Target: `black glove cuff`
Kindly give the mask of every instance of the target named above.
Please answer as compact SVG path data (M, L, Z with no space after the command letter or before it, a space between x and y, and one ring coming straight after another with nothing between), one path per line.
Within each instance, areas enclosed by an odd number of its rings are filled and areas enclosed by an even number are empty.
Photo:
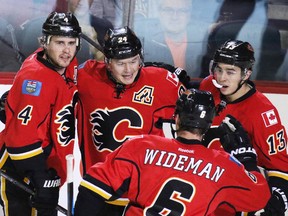
M283 198L281 194L284 193L281 189L277 188L273 188L272 191L273 189L272 195L265 208L264 209L264 210L266 214L262 214L266 216L276 216L283 216L285 215L286 207Z
M255 171L260 172L260 171L257 165L256 161L249 160L249 161L240 162L244 165L244 166L247 171Z

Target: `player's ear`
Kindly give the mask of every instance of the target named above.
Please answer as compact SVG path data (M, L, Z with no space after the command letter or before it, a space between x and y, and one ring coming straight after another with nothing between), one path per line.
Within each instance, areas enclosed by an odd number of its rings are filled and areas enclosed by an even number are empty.
M111 68L110 64L111 60L111 59L104 57L104 61L107 68L109 71Z
M248 80L250 77L252 73L252 70L250 69L245 69L244 74L244 80Z

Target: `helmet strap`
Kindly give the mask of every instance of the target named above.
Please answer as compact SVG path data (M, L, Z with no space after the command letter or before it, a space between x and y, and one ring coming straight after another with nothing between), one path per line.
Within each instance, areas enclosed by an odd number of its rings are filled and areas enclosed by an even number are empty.
M50 41L51 41L52 35L47 35L46 38L45 44L49 45Z
M243 75L241 80L238 84L238 85L237 89L233 92L230 94L225 96L230 96L234 94L239 91L244 84L248 82L246 81L249 79L244 80L245 75L246 77L247 70L245 67L244 71L244 75Z
M63 68L63 67L58 65L53 62L55 61L52 61L48 54L46 50L44 48L45 52L46 60L51 66L52 64L52 66L56 71L64 69Z

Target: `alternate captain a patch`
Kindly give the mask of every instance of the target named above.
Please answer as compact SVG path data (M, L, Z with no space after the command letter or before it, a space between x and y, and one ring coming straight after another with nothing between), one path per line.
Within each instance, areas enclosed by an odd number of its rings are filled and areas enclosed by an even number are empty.
M33 80L24 80L23 84L22 85L22 93L25 94L36 96L39 96L40 94L40 93L42 86L42 82Z
M151 106L153 104L154 94L153 96L154 89L153 87L144 85L138 92L134 92L133 99L132 101L138 103Z

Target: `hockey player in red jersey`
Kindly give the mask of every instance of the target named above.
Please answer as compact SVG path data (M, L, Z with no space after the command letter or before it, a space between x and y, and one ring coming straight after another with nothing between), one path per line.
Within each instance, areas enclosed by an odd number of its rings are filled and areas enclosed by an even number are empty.
M156 134L164 137L162 126L165 122L169 123L174 111L175 103L181 92L185 90L184 86L179 81L177 75L165 69L151 66L147 67L143 66L143 62L142 45L139 39L129 27L122 27L124 28L109 29L104 38L103 50L105 57L105 62L90 60L79 66L77 85L82 109L79 113L78 122L78 135L84 168L84 172L97 162L103 162L108 154L112 152L122 144L128 138L142 134ZM109 212L102 215L122 215L122 210L115 206L108 206Z
M249 80L252 72L252 68L255 60L253 47L247 42L235 40L228 40L215 53L213 62L211 64L211 75L201 82L200 89L207 90L212 92L217 104L222 100L226 102L226 107L214 120L211 128L205 137L205 141L210 148L218 148L222 145L219 142L219 133L217 133L217 128L227 114L233 115L236 119L240 121L244 128L248 133L252 143L258 155L258 165L266 170L269 177L268 181L273 195L265 208L265 212L261 215L274 216L284 216L284 212L287 210L288 182L287 136L285 128L282 124L276 107L261 93L255 88L255 84ZM254 213L249 213L249 215L254 215Z
M179 81L178 77L174 74L165 69L151 66L144 68L143 63L142 46L139 39L129 27L113 29L108 30L105 36L103 49L105 57L105 62L93 60L89 60L79 67L77 86L79 91L79 96L83 109L83 116L79 115L78 126L79 136L81 148L83 155L84 169L88 169L92 165L97 162L104 161L108 153L113 151L129 138L141 134L155 134L164 136L162 128L163 123L169 122L173 114L176 99L185 88Z
M4 162L2 169L19 181L24 181L35 190L35 194L29 199L30 195L9 182L1 181L1 196L4 207L3 209L6 216L15 215L28 216L35 215L35 208L38 216L54 216L58 214L55 209L58 203L59 193L59 187L65 182L66 174L66 166L65 155L73 153L75 134L75 108L78 95L76 86L73 80L73 75L77 67L77 61L75 56L80 47L80 38L81 30L78 21L74 15L70 13L60 13L52 12L47 18L42 27L43 36L40 38L41 47L26 59L17 74L9 92L5 109L6 113L6 123L4 131L5 151L0 151L5 154L1 157L1 166Z
M190 89L183 93L176 103L175 116L177 139L151 135L140 135L127 141L115 151L107 156L104 163L97 163L89 169L80 184L75 206L75 216L94 216L99 215L105 202L124 202L126 196L129 203L124 214L133 216L142 215L191 215L195 216L214 215L215 210L223 204L227 204L236 211L243 210L255 210L263 208L270 197L270 191L266 180L257 168L257 156L249 141L247 134L237 120L231 116L227 116L220 127L224 135L222 140L225 144L225 148L231 155L223 151L206 148L202 143L203 136L210 126L215 115L215 105L211 93L194 89Z

